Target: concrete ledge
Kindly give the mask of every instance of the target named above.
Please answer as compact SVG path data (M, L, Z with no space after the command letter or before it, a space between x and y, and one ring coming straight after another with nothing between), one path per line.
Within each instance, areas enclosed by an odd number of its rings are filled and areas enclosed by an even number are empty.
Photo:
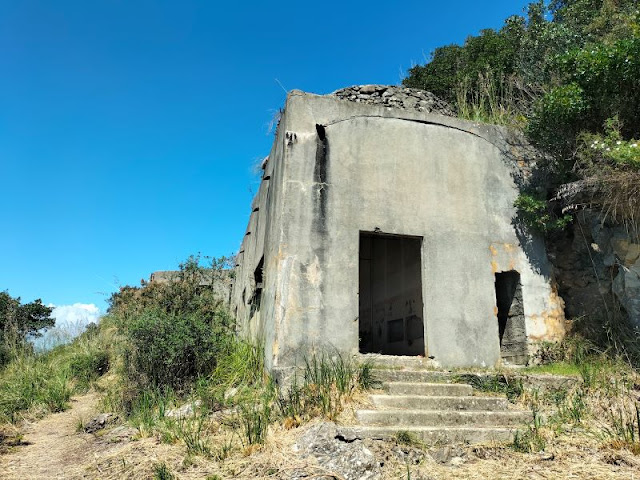
M505 398L497 397L437 396L429 397L414 395L371 395L370 397L374 405L378 407L383 407L427 410L480 411L489 411L504 410L508 408L508 402Z
M557 389L571 389L582 383L582 379L577 376L571 376L544 374L530 374L514 372L495 371L491 372L434 370L428 369L386 369L376 368L373 372L374 378L381 382L403 382L412 383L416 382L439 383L459 383L458 377L462 375L473 375L482 380L494 379L496 375L506 375L510 380L522 382L525 389L532 391L537 390L541 392Z
M389 382L384 385L384 389L387 393L395 395L417 395L440 396L470 396L474 393L471 385L463 384L434 383L412 382Z
M356 415L358 421L365 425L390 426L413 426L420 425L438 427L462 426L467 427L483 427L490 426L501 427L522 426L532 419L531 413L524 411L439 411L417 410L357 410Z
M342 435L360 438L368 438L386 440L393 440L396 435L399 431L407 432L414 436L419 440L429 445L443 443L469 443L473 444L482 443L506 443L512 441L517 429L513 428L500 428L458 427L454 428L448 427L444 428L412 427L402 427L404 428L392 427L371 426L367 427L341 427Z

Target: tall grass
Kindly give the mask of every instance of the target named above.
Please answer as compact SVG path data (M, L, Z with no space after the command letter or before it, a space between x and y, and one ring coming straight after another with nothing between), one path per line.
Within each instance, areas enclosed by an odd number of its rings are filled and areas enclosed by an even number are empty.
M69 383L70 373L68 368L57 368L46 359L31 355L15 358L3 371L0 377L0 423L5 422L15 423L19 418L17 414L38 408L43 411L57 412L64 410L68 405L72 392Z
M523 128L527 122L522 110L524 101L521 97L523 92L521 88L516 88L516 78L501 76L497 77L490 71L478 74L478 78L475 84L467 77L457 84L455 91L458 117L473 121Z
M296 374L290 387L285 391L279 393L278 401L280 414L285 418L291 419L296 422L315 416L320 416L330 419L335 419L341 411L345 400L349 399L356 391L370 388L373 383L371 372L372 367L369 363L359 364L338 354L331 355L323 353L306 358L301 380Z
M85 390L109 369L110 353L107 347L111 340L104 334L85 334L71 344L59 346L45 353L39 353L27 348L16 348L11 351L11 361L0 372L0 423L7 422L14 423L24 416L31 414L36 415L48 412L58 412L66 409L73 393Z
M153 480L175 480L176 477L170 470L164 462L154 464L153 471Z
M592 437L599 438L604 444L618 448L628 448L635 452L640 452L640 405L636 388L640 381L638 373L621 352L605 342L598 345L575 334L561 343L540 345L536 360L544 365L528 369L529 372L545 371L547 367L557 364L561 365L561 374L569 371L577 375L580 381L575 387L550 389L541 394L534 392L525 393L525 399L532 410L534 420L526 429L519 432L512 446L519 451L536 451L544 448L549 442L574 432L576 428L590 433Z
M476 389L483 392L499 393L506 395L509 400L513 402L523 394L524 390L522 379L513 378L504 374L487 375L465 374L459 374L452 377L456 383L463 383L472 385Z

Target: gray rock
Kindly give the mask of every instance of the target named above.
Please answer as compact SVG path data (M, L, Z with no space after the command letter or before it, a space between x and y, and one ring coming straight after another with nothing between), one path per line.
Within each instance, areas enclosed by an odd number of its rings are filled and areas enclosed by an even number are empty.
M89 421L84 427L84 431L87 433L94 433L105 428L110 424L114 423L117 419L116 415L112 413L102 413Z
M234 387L232 387L225 391L224 396L224 400L228 400L236 396L238 392L238 388Z
M332 93L332 95L342 99L361 103L382 105L390 107L440 114L450 116L455 116L453 108L446 102L440 99L431 93L422 90L395 86L375 85L364 85L345 88Z
M464 462L464 459L466 455L466 451L459 446L445 446L440 448L434 449L429 452L433 460L441 464L455 465L459 465Z
M612 288L614 293L627 312L630 323L637 328L640 328L640 259L635 264L630 267L620 266L619 271L613 282Z
M343 436L334 423L330 422L324 422L313 426L300 437L294 448L303 458L313 457L321 467L340 476L346 480L371 480L381 478L381 469L373 453L367 448L360 439L349 440Z
M202 405L201 399L196 401L185 404L178 408L169 410L165 414L166 417L174 418L178 419L187 417L195 415L195 410Z
M123 425L114 428L106 434L103 438L108 441L116 443L119 442L128 441L134 438L139 433L137 429L127 425Z
M423 462L426 455L424 451L420 449L414 447L403 445L397 445L392 451L395 457L403 463L409 465L417 465Z

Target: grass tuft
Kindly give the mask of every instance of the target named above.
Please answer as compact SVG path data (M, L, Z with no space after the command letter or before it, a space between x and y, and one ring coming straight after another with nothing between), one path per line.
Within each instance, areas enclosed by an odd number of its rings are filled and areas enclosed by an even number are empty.
M173 474L164 462L154 464L153 471L153 480L175 480L176 476Z

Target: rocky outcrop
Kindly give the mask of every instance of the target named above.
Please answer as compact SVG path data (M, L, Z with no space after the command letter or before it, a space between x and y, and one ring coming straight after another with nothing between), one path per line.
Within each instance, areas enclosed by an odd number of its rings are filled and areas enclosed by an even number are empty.
M614 294L622 306L626 311L632 324L640 329L640 244L631 242L624 238L615 238L611 243L612 248L618 263L618 272L613 281L612 288Z
M429 92L417 89L394 86L378 85L363 85L349 87L338 90L330 94L339 98L355 102L376 105L382 105L395 108L416 110L422 112L439 114L449 116L456 116L451 106L446 102Z
M640 328L640 241L622 225L612 222L595 209L586 208L576 213L574 222L568 231L553 238L549 244L549 255L554 267L561 295L565 301L565 309L567 317L604 317L608 314L620 310L627 315L631 324Z
M328 472L332 472L347 480L372 480L381 478L380 465L372 451L367 448L359 438L345 438L338 430L337 426L330 422L324 422L311 427L299 439L293 450L299 453L303 458L308 457L315 458L319 466ZM301 478L300 476L294 475L290 478ZM336 478L331 476L321 478Z

